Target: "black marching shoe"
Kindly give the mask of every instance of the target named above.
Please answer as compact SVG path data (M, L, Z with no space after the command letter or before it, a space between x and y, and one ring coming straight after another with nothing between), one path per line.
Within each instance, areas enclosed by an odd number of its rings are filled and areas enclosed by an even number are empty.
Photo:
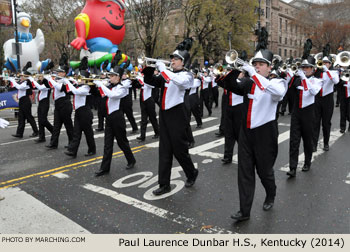
M102 128L98 128L94 130L97 132L101 132L105 130Z
M220 137L224 136L224 132L220 131L216 133L215 132L215 136Z
M221 160L223 164L227 164L232 163L232 159L228 158L224 158Z
M57 146L55 146L50 144L46 146L46 148L51 149L57 149Z
M70 157L76 158L77 154L71 151L66 151L63 153L67 155L68 156L72 156Z
M30 137L37 137L38 136L38 132L33 132L31 136L30 134Z
M95 172L95 177L98 177L109 173L109 170L99 170Z
M313 146L313 147L312 151L315 152L317 151L317 146Z
M190 188L188 187L192 187L195 183L196 180L198 176L198 172L199 173L197 169L195 169L194 176L192 179L187 179L185 183L185 187Z
M138 131L137 127L136 129L133 129L131 133L132 134L134 134L138 132Z
M23 138L23 135L16 134L12 134L13 137L19 138Z
M157 196L162 195L171 191L171 186L169 185L163 185L161 186L157 189L152 192L153 194L153 195Z
M46 139L44 138L42 139L37 139L33 141L36 143L41 143L46 141Z
M159 138L159 134L155 134L152 138L153 139L158 139Z
M345 129L340 129L340 133L344 134L345 133Z
M304 164L304 167L303 165L302 171L306 172L310 170L310 165Z
M328 144L324 144L323 150L325 151L329 151L329 145Z
M128 164L127 165L125 169L128 169L126 170L130 169L134 168L134 167L136 163L136 161L133 162Z
M289 169L291 170L287 172L287 175L291 177L295 177L296 175L296 169Z
M212 114L211 110L208 115L209 118Z
M274 203L273 201L265 201L263 205L263 209L264 211L268 211L273 207Z
M231 215L231 218L239 222L249 220L250 218L250 216L245 216L240 212L242 211L238 211L237 213Z
M145 141L145 137L142 137L140 136L135 139L138 140L138 142L144 142Z
M198 129L202 128L202 124L198 124L196 127L196 129Z
M96 151L92 151L85 154L86 157L91 156L96 154Z
M189 142L188 148L190 149L194 147L195 143L194 140L193 142Z

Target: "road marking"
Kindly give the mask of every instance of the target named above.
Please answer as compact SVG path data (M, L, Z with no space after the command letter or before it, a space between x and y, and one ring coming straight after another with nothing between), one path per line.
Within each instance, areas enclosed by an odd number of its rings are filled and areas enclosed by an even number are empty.
M94 158L74 163L62 166L48 170L32 174L17 178L2 182L0 182L0 189L3 189L16 186L20 183L22 184L27 182L27 180L36 177L45 178L58 173L66 172L72 169L75 169L88 166L94 164L102 162L103 155L98 157ZM142 146L138 146L130 149L135 153L146 149L148 148L143 145ZM112 153L114 157L120 157L124 156L123 152L119 150L119 152ZM65 169L68 168L70 169Z
M112 190L90 184L86 184L82 187L87 190L92 191L99 194L107 196L114 199L118 201L134 207L145 212L152 214L161 218L181 225L185 225L187 230L188 228L193 229L195 228L200 229L205 224L198 224L194 219L181 215L169 211L162 208L157 207L150 204L131 197L117 192ZM231 234L232 232L219 227L215 227L201 230L209 234L218 233L226 233Z
M350 184L350 172L347 176L347 179L345 181L346 184Z
M49 207L29 194L17 188L11 188L1 191L1 195L5 196L5 200L1 201L0 221L0 233L3 234L89 234L90 232L68 218Z
M332 129L334 130L330 132L329 147L331 147L343 134L339 132L339 129ZM301 170L305 160L304 153L303 151L298 157L298 170ZM319 156L326 153L318 146L318 150L315 152L313 152L311 163ZM289 161L286 165L282 166L279 170L286 172L290 171L289 166ZM322 141L322 139L320 139L319 142L320 144Z

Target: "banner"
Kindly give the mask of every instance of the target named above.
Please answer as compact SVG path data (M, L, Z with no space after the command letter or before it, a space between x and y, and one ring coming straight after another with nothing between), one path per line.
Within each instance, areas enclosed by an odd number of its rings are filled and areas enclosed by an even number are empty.
M18 108L18 100L17 91L12 91L10 92L0 93L0 111L5 109L9 109Z
M0 0L0 26L3 25L8 26L12 24L12 15L11 0Z

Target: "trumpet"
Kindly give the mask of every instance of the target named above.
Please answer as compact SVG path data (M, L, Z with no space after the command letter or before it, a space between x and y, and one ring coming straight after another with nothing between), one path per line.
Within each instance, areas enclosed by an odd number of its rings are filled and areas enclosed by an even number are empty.
M223 68L222 64L218 63L216 63L213 68L213 71L215 75L220 75L224 72L224 68Z
M341 73L340 78L342 80L346 82L348 82L350 79L350 70L348 69L346 70L345 70Z
M167 69L171 69L171 62L166 60L159 59L149 58L145 56L145 53L141 53L138 57L137 59L138 63L142 65L146 65L148 67L152 67L156 68L156 62L159 61L163 62L166 65Z
M232 64L234 67L236 69L241 71L241 67L245 64L249 64L238 57L238 53L237 51L232 49L233 50L228 51L225 56L225 59L228 64Z
M317 68L322 69L323 65L322 56L323 58L323 53L321 52L319 53L317 53L314 57L316 61L316 64Z
M350 64L350 51L343 51L336 55L336 59L334 65L340 65L342 67L348 67Z
M288 65L286 64L284 64L278 69L282 72L286 72L288 69Z

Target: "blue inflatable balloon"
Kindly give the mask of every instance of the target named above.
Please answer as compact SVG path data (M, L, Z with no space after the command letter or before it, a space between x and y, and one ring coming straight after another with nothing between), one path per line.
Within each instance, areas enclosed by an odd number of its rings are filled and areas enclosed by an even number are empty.
M210 62L206 61L203 63L207 66L209 63Z

